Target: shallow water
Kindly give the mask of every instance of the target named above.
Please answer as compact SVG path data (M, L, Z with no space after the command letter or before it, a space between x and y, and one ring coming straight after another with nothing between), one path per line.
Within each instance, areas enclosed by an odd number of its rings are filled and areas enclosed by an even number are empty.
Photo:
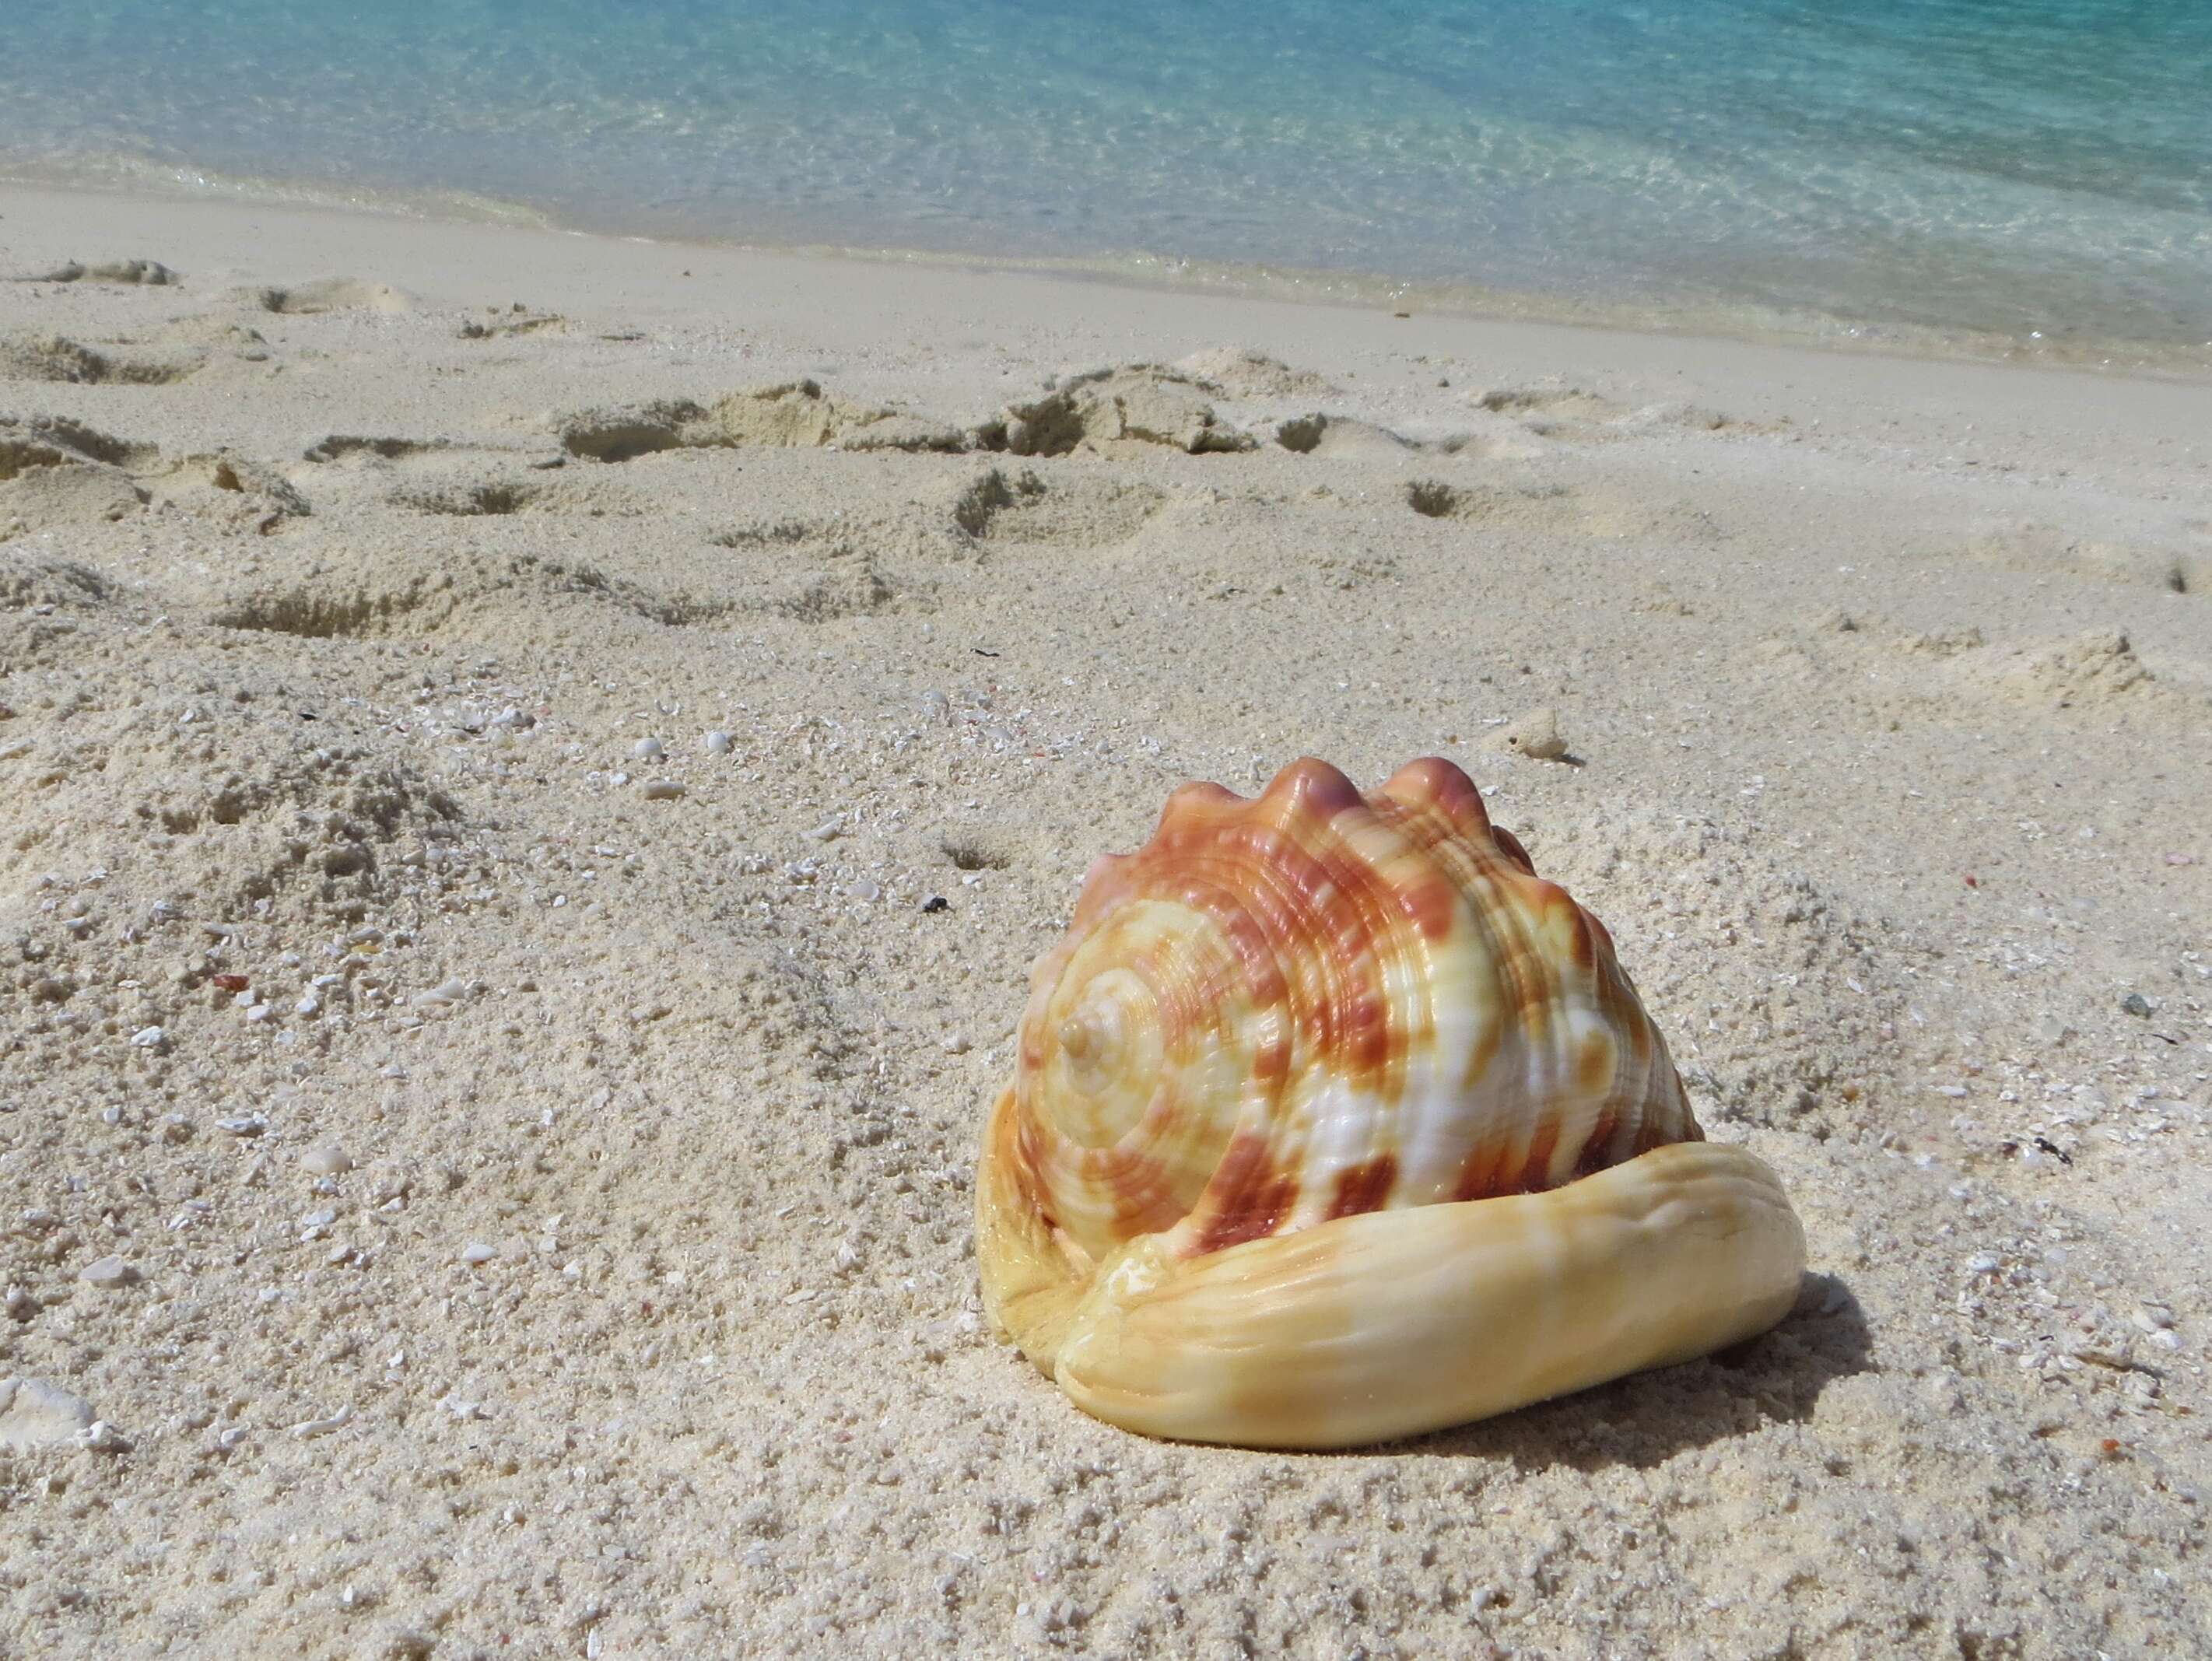
M1130 0L1066 16L1004 0L80 0L18 10L0 52L0 167L15 173L299 186L336 196L489 198L588 228L756 242L890 246L986 256L1159 260L1378 275L1650 311L1724 309L1928 329L2203 345L2212 335L2212 8L2198 0L1862 0L1862 3L1301 0L1199 6Z

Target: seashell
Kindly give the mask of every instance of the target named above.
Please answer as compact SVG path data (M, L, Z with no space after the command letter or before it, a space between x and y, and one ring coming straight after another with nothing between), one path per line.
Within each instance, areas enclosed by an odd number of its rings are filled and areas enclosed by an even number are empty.
M1597 921L1534 868L1456 766L1432 757L1404 767L1370 798L1323 762L1298 761L1249 801L1211 783L1176 790L1146 847L1092 866L1066 939L1035 968L1014 1079L992 1112L978 1171L977 1251L990 1320L1089 1414L1152 1436L1260 1446L1343 1446L1429 1431L1705 1354L1765 1330L1792 1306L1803 1266L1803 1234L1774 1173L1746 1152L1705 1142L1668 1054Z

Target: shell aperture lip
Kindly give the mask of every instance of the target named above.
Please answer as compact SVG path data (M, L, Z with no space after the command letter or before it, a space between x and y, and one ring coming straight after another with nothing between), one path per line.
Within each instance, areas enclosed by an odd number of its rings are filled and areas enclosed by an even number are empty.
M1480 1299L1528 1293L1513 1254L1538 1249L1586 1266L1569 1296L1609 1299L1607 1276L1642 1273L1618 1253L1560 1256L1546 1219L1640 1245L1638 1262L1695 1264L1746 1309L1766 1311L1802 1264L1802 1238L1771 1221L1780 1188L1749 1156L1646 1167L1768 1220L1748 1235L1772 1261L1746 1269L1726 1245L1661 1250L1681 1211L1656 1178L1612 1182L1661 1221L1606 1222L1590 1180L1702 1138L1667 1051L1597 920L1534 870L1520 843L1492 825L1475 786L1451 763L1431 757L1402 768L1370 798L1326 763L1297 762L1252 800L1208 784L1177 789L1145 847L1093 865L1066 936L1035 970L1014 1083L994 1113L978 1182L978 1251L992 1320L1091 1410L1154 1433L1306 1445L1329 1424L1369 1423L1322 1400L1358 1371L1331 1363L1306 1386L1277 1380L1270 1401L1314 1398L1306 1427L1178 1413L1206 1431L1158 1427L1069 1382L1115 1374L1100 1347L1110 1328L1158 1366L1170 1364L1176 1309L1242 1320L1220 1299L1316 1299L1313 1250L1341 1234L1353 1273L1405 1273L1395 1242L1416 1239L1486 1256L1481 1272L1442 1266L1435 1313L1397 1310L1398 1337L1465 1348L1455 1323L1484 1318ZM1711 1321L1696 1290L1644 1299L1665 1331L1623 1325L1620 1369L1582 1378L1569 1389L1638 1366ZM1407 1384L1418 1400L1389 1423L1443 1424L1496 1394ZM1516 1196L1542 1204L1455 1221L1418 1214L1477 1210ZM1255 1269L1243 1294L1207 1264L1234 1258ZM1528 1363L1492 1361L1530 1379L1566 1375ZM1387 1368L1358 1388L1390 1393Z

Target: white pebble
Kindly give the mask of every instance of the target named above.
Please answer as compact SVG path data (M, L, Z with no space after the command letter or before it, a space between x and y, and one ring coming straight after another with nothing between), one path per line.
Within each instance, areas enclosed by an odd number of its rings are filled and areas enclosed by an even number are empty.
M945 1053L957 1056L966 1053L970 1048L969 1040L963 1035L953 1034L946 1037L942 1040L942 1048Z
M727 733L719 730L712 730L704 734L703 745L708 753L720 756L726 754L732 750L732 739Z
M842 814L836 814L804 833L809 839L825 843L836 837L842 829Z
M671 800L682 799L686 794L686 787L679 782L656 779L645 784L642 794L647 800Z
M1974 1254L1967 1259L1966 1266L1969 1273L1978 1275L1996 1273L2001 1266L2000 1259L1993 1254L1986 1252Z
M848 896L856 899L872 902L880 897L882 891L879 885L871 879L860 879L848 885L846 890Z
M240 1116L223 1118L215 1122L216 1129L228 1135L243 1139L258 1137L267 1129L269 1122L264 1116L257 1114L251 1116Z
M343 1149L332 1145L322 1145L311 1149L301 1158L301 1168L312 1175L328 1176L343 1173L354 1169L354 1162Z
M659 761L664 755L664 746L657 738L647 737L637 741L632 747L631 752L635 759L642 762Z
M459 1003L467 996L467 984L458 977L450 977L434 987L416 995L413 1001L418 1005L450 1005Z
M67 1444L94 1421L94 1412L88 1402L58 1386L36 1378L0 1378L0 1449L20 1451Z
M137 1267L117 1255L110 1255L100 1258L84 1267L80 1272L79 1279L88 1284L103 1289L119 1289L137 1282L141 1277Z
M301 1218L301 1227L312 1229L326 1228L336 1220L337 1214L333 1208L320 1208Z
M495 1248L489 1244L478 1241L471 1241L465 1245L460 1254L460 1259L465 1265L477 1266L494 1260L497 1255Z
M101 1453L118 1453L129 1451L129 1442L113 1425L105 1420L95 1420L91 1425L77 1432L72 1439L76 1446L91 1451Z
M161 1047L166 1041L166 1031L161 1025L152 1025L143 1029L133 1034L130 1043L136 1047L151 1049Z

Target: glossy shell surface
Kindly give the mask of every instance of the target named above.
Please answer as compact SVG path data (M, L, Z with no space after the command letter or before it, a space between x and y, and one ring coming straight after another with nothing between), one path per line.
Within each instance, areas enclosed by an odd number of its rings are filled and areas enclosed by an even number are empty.
M1297 763L1253 800L1207 784L1177 790L1146 847L1093 866L1065 940L1037 965L1020 1031L1017 1077L991 1116L978 1189L978 1249L993 1321L1090 1411L1152 1434L1280 1445L1328 1445L1431 1428L1748 1335L1786 1311L1802 1263L1802 1236L1771 1172L1742 1153L1703 1144L1671 1061L1598 922L1533 866L1456 766L1433 757L1405 766L1370 797L1325 763ZM1544 1299L1612 1305L1628 1328L1592 1345L1561 1333ZM1662 1262L1699 1282L1654 1291L1647 1283ZM1518 1354L1501 1353L1505 1328L1519 1323Z

